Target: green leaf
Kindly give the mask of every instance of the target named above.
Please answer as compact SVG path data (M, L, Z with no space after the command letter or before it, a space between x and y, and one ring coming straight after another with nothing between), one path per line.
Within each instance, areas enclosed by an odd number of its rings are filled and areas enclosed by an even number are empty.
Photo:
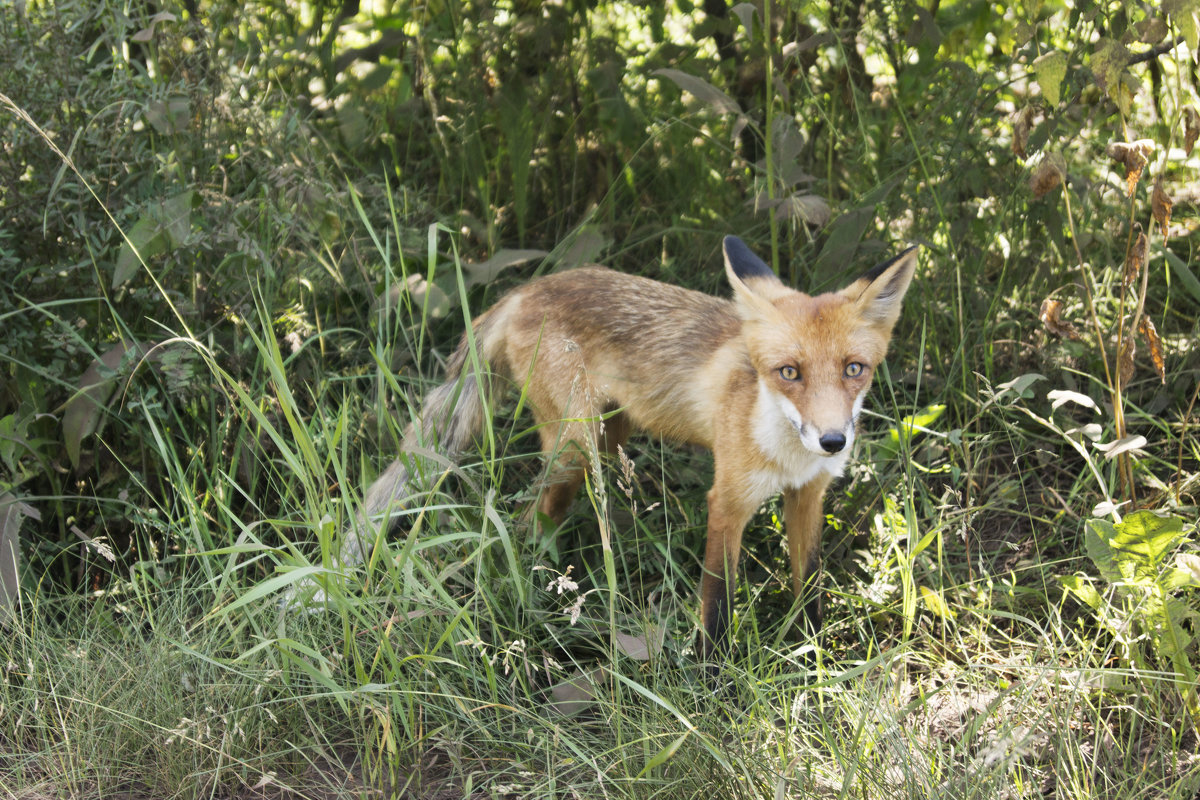
M663 748L650 759L636 777L641 778L655 768L663 764L672 758L691 734L687 730Z
M1115 525L1115 534L1110 540L1109 545L1123 553L1132 553L1145 560L1152 565L1158 565L1183 535L1183 520L1175 516L1161 516L1149 510L1142 510L1127 515L1123 521Z
M1033 63L1033 69L1039 86L1048 104L1052 107L1057 106L1060 101L1060 87L1065 76L1068 59L1066 53L1059 51L1055 51L1038 57Z
M1113 523L1102 519L1092 519L1087 522L1085 532L1085 549L1089 557L1099 570L1102 577L1109 582L1121 582L1124 578L1117 564L1116 554L1108 542L1115 534L1115 527Z
M195 192L188 190L165 200L148 204L144 213L125 235L125 240L118 254L111 287L116 289L134 276L139 266L152 257L177 249L185 242L191 230L191 210Z
M1102 603L1102 597L1093 585L1090 579L1084 576L1074 575L1070 576L1060 576L1059 581L1064 588L1082 602L1095 610L1099 610Z
M1200 301L1200 281L1187 264L1170 250L1157 244L1157 249L1161 250L1173 273L1195 301Z

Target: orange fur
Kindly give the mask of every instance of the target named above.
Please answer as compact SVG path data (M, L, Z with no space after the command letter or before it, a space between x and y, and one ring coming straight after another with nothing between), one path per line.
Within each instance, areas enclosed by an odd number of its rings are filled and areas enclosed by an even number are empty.
M434 440L452 458L468 447L484 423L485 398L500 378L522 387L538 424L545 454L554 461L537 509L556 522L566 514L594 451L613 451L634 430L710 448L714 455L714 481L708 496L708 529L701 589L702 653L708 657L726 636L742 533L755 512L772 495L783 492L794 591L801 598L819 570L823 492L847 461L864 395L886 350L917 260L913 248L837 292L812 297L787 287L736 237L725 238L725 269L735 297L727 300L594 266L545 276L511 292L474 321L474 343L489 373L474 360L467 336L450 361L448 381L429 393L419 421L406 434L402 449L411 453ZM384 518L413 494L409 460L399 458L369 489L360 522ZM807 607L813 625L819 625L819 602L812 598ZM362 557L357 536L350 536L348 558ZM372 535L375 526L361 523L357 532Z

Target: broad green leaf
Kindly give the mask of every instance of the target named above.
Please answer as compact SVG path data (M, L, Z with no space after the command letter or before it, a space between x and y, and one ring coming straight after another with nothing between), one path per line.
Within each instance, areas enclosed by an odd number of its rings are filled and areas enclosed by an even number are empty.
M1124 553L1133 553L1155 565L1161 562L1167 553L1183 535L1183 520L1175 516L1161 516L1151 511L1141 510L1127 515L1122 522L1114 525L1114 533L1109 542L1112 547Z
M1104 579L1109 582L1122 582L1124 578L1116 560L1114 551L1109 541L1115 534L1115 527L1113 523L1102 519L1091 519L1086 523L1085 538L1085 549L1089 557L1096 566Z
M1200 4L1193 0L1166 0L1162 5L1163 9L1171 18L1179 32L1185 39L1191 52L1195 52L1200 43L1200 22L1197 17L1200 12Z
M1160 245L1155 246L1161 251L1171 268L1172 272L1196 302L1200 300L1200 281L1190 266L1181 259L1170 250Z
M1082 602L1097 611L1102 605L1102 597L1087 577L1076 575L1070 576L1060 576L1059 581L1064 588Z
M1194 553L1179 553L1176 557L1176 562L1177 572L1182 573L1180 581L1177 585L1180 586L1188 585L1193 586L1200 586L1200 557Z
M1059 51L1044 54L1036 59L1032 65L1040 88L1048 104L1052 107L1057 106L1060 101L1060 87L1065 76L1068 59L1066 53Z
M1130 57L1129 52L1125 45L1115 39L1101 38L1097 43L1090 60L1089 65L1094 75L1097 85L1106 92L1112 92L1118 88L1120 76Z
M191 210L195 192L188 190L163 201L150 203L143 214L127 233L118 255L112 281L112 288L116 289L134 276L139 266L150 258L176 249L184 243L191 230Z

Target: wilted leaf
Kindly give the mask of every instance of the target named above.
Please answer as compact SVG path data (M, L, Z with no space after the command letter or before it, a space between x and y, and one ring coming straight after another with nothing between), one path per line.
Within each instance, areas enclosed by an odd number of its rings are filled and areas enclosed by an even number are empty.
M1080 335L1072 323L1062 318L1063 305L1061 301L1051 298L1046 298L1041 306L1039 317L1049 332L1057 336L1073 340L1080 340Z
M1184 108L1185 130L1185 146L1187 155L1190 156L1197 140L1200 136L1200 113L1192 106L1188 106Z
M448 313L452 306L450 296L436 283L428 281L424 275L415 273L408 276L406 281L405 288L417 306L427 310L428 316L434 319L441 319Z
M1144 44L1155 44L1161 41L1168 35L1169 31L1168 27L1164 20L1160 17L1155 16L1145 18L1134 25L1134 29L1137 33L1138 37L1138 41Z
M581 713L593 705L597 694L596 677L602 672L598 669L586 673L578 669L573 677L552 687L550 691L553 701L551 705L559 713L570 716Z
M1103 427L1097 423L1089 423L1079 427L1068 429L1065 433L1069 435L1080 434L1086 437L1093 442L1099 441L1103 434Z
M678 86L722 113L743 114L742 110L737 102L724 92L700 78L679 70L667 68L653 70L652 74L670 79Z
M1068 402L1070 402L1099 411L1099 410L1094 400L1088 396L1078 392L1067 390L1052 390L1047 395L1047 399L1051 400L1053 411Z
M777 220L798 222L819 228L827 224L832 215L832 210L826 201L817 195L807 194L796 194L775 201L775 216Z
M1065 180L1066 168L1064 159L1058 154L1051 154L1039 162L1030 179L1030 187L1035 199L1040 198L1057 188Z
M135 42L148 42L154 37L155 29L162 22L175 22L177 18L174 14L165 11L154 14L150 19L150 25L145 29L139 31L132 35L131 40Z
M1164 353L1161 339L1151 318L1147 315L1142 315L1138 325L1138 331L1144 338L1149 348L1152 361L1162 383L1165 384L1165 364Z
M1162 179L1160 176L1156 181L1152 193L1151 201L1153 216L1159 224L1164 239L1168 238L1168 232L1173 203L1171 198L1162 187Z
M1146 261L1148 241L1139 223L1136 227L1136 234L1127 253L1124 268L1123 281L1126 288L1132 287L1141 273Z
M1027 157L1028 137L1033 125L1037 109L1031 105L1027 105L1013 115L1013 139L1011 147L1014 154L1023 159Z
M753 32L753 22L756 11L755 4L748 2L743 2L736 5L729 9L731 13L737 16L743 28L748 32Z
M1148 162L1148 155L1153 152L1155 146L1153 140L1144 139L1133 142L1114 142L1108 145L1106 152L1108 156L1125 168L1125 179L1127 186L1127 196L1132 196L1144 168Z
M1145 436L1139 434L1127 436L1114 442L1102 444L1103 443L1094 443L1094 447L1104 453L1107 459L1111 459L1120 454L1145 447L1148 442Z
M545 251L534 249L521 250L501 249L485 261L474 264L465 265L467 287L489 283L503 270L534 259L544 258L549 254Z
M135 346L122 341L104 353L86 369L79 380L78 389L64 406L62 425L65 446L73 466L78 466L82 440L96 431L107 404L117 386L119 376L112 374L119 366L126 353Z
M25 516L40 522L41 515L35 508L17 500L11 493L0 493L0 624L7 626L12 618L12 608L18 599L20 584L19 577L21 548L19 541L20 529Z
M1048 104L1052 107L1057 106L1060 100L1060 87L1065 76L1068 59L1066 53L1059 51L1054 51L1043 55L1034 60L1032 66L1039 86Z
M1136 339L1132 336L1128 336L1123 341L1121 350L1118 354L1118 362L1117 364L1118 374L1121 385L1128 385L1135 371Z
M1031 387L1035 382L1047 379L1043 375L1036 373L1026 373L1011 380L997 385L997 390L994 395L994 399L998 399L1009 391L1015 393L1018 397L1025 398L1032 396Z

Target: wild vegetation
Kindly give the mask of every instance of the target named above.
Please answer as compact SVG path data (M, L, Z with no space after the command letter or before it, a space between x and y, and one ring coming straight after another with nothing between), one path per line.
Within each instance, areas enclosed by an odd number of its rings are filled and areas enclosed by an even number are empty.
M463 798L914 797L1193 798L1200 791L1196 494L1200 479L1197 233L1199 7L1194 3L773 3L510 2L29 0L0 9L0 690L0 793L7 797L352 797ZM341 534L471 316L529 277L590 262L721 294L720 238L739 234L791 284L809 292L834 288L911 242L923 252L888 361L871 395L854 466L830 494L825 552L826 633L816 640L797 633L777 505L765 506L747 535L729 667L708 681L693 651L709 457L647 438L598 467L558 536L529 536L521 515L540 474L531 419L510 406L397 535L360 567L335 564Z

